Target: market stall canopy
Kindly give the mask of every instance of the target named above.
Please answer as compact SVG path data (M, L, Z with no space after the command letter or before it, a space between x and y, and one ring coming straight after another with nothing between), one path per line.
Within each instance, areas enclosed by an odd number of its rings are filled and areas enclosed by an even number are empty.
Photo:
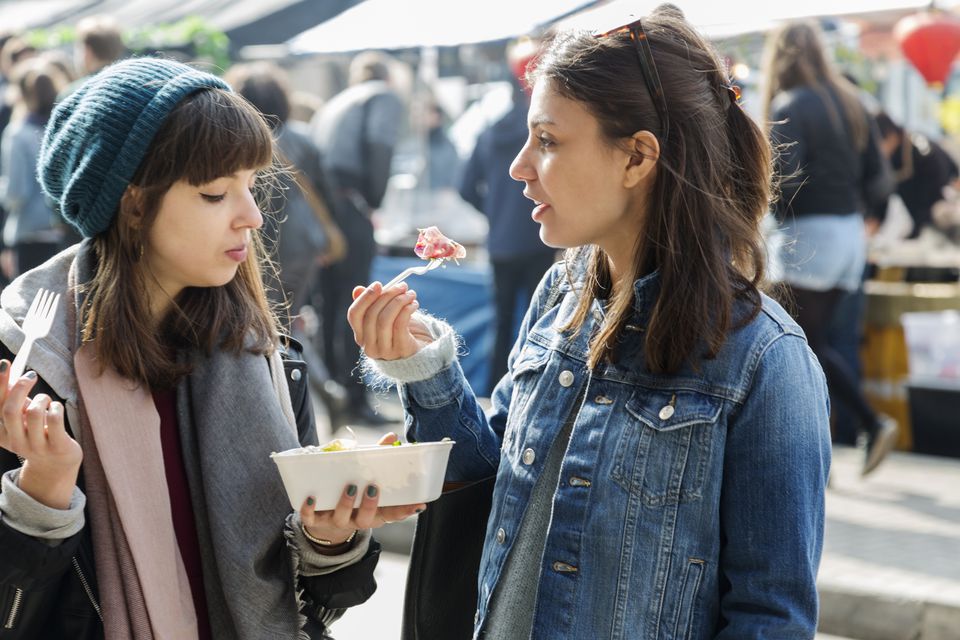
M358 2L358 0L208 0L14 0L0 3L0 25L9 30L20 30L51 27L63 24L74 24L82 18L93 15L109 15L126 28L130 28L175 22L189 16L200 16L213 26L226 32L234 46L283 42L301 32L306 27L322 23Z
M830 16L845 16L894 10L915 8L928 5L930 0L806 0L802 2L775 2L759 3L754 0L729 0L723 3L712 0L685 0L674 3L684 12L687 19L707 37L717 39L745 33L764 31L780 21L807 17ZM650 12L664 2L653 0L614 0L581 11L558 22L557 27L595 31L605 31L631 21Z
M596 1L572 0L527 1L523 0L488 0L465 2L446 0L367 0L332 19L302 33L289 42L291 53L331 53L359 51L369 49L391 50L426 47L437 47L502 40L529 33L542 26L596 3Z

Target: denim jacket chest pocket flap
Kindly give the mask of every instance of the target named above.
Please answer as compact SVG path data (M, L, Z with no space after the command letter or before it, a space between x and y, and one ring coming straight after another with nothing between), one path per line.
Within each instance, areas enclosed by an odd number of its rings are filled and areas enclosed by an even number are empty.
M627 402L623 419L619 425L621 429L612 470L612 479L626 490L641 497L644 503L653 507L699 500L701 496L714 445L716 425L723 409L723 401L719 398L693 391L675 391L638 388Z

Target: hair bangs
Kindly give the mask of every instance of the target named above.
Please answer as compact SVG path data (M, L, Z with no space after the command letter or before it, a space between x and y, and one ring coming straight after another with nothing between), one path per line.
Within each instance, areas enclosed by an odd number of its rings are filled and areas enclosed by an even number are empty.
M182 179L194 186L207 183L242 170L265 169L272 164L274 151L271 129L261 115L242 97L234 93L215 89L198 93L184 108L192 135L181 137L179 142L184 148L174 155L184 159L178 179Z

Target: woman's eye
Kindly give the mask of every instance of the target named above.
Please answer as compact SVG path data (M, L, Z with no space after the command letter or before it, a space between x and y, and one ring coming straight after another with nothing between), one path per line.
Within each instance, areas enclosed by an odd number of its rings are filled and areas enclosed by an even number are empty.
M538 136L539 146L542 148L548 147L554 144L553 141L546 137L541 135L542 136Z
M216 203L221 202L224 198L226 194L208 194L200 193L201 197L206 201L212 203Z

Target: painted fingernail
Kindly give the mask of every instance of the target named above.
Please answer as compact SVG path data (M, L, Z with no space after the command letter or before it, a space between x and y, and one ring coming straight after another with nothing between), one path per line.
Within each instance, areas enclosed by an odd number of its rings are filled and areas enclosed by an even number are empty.
M37 375L35 371L31 370L32 371L28 371L25 375L25 377L31 380L36 379Z
M422 513L425 510L419 508L415 510L415 513L418 514Z
M347 488L346 490L346 494L350 497L354 497L356 495L358 487L354 484L350 484Z
M8 361L4 359L5 360L0 360L0 373L6 373L9 367L9 363Z
M306 501L307 505L309 506L313 506L315 502L314 498L312 497L308 497Z
M366 491L367 495L369 498L373 498L377 496L378 492L376 485L369 485Z

